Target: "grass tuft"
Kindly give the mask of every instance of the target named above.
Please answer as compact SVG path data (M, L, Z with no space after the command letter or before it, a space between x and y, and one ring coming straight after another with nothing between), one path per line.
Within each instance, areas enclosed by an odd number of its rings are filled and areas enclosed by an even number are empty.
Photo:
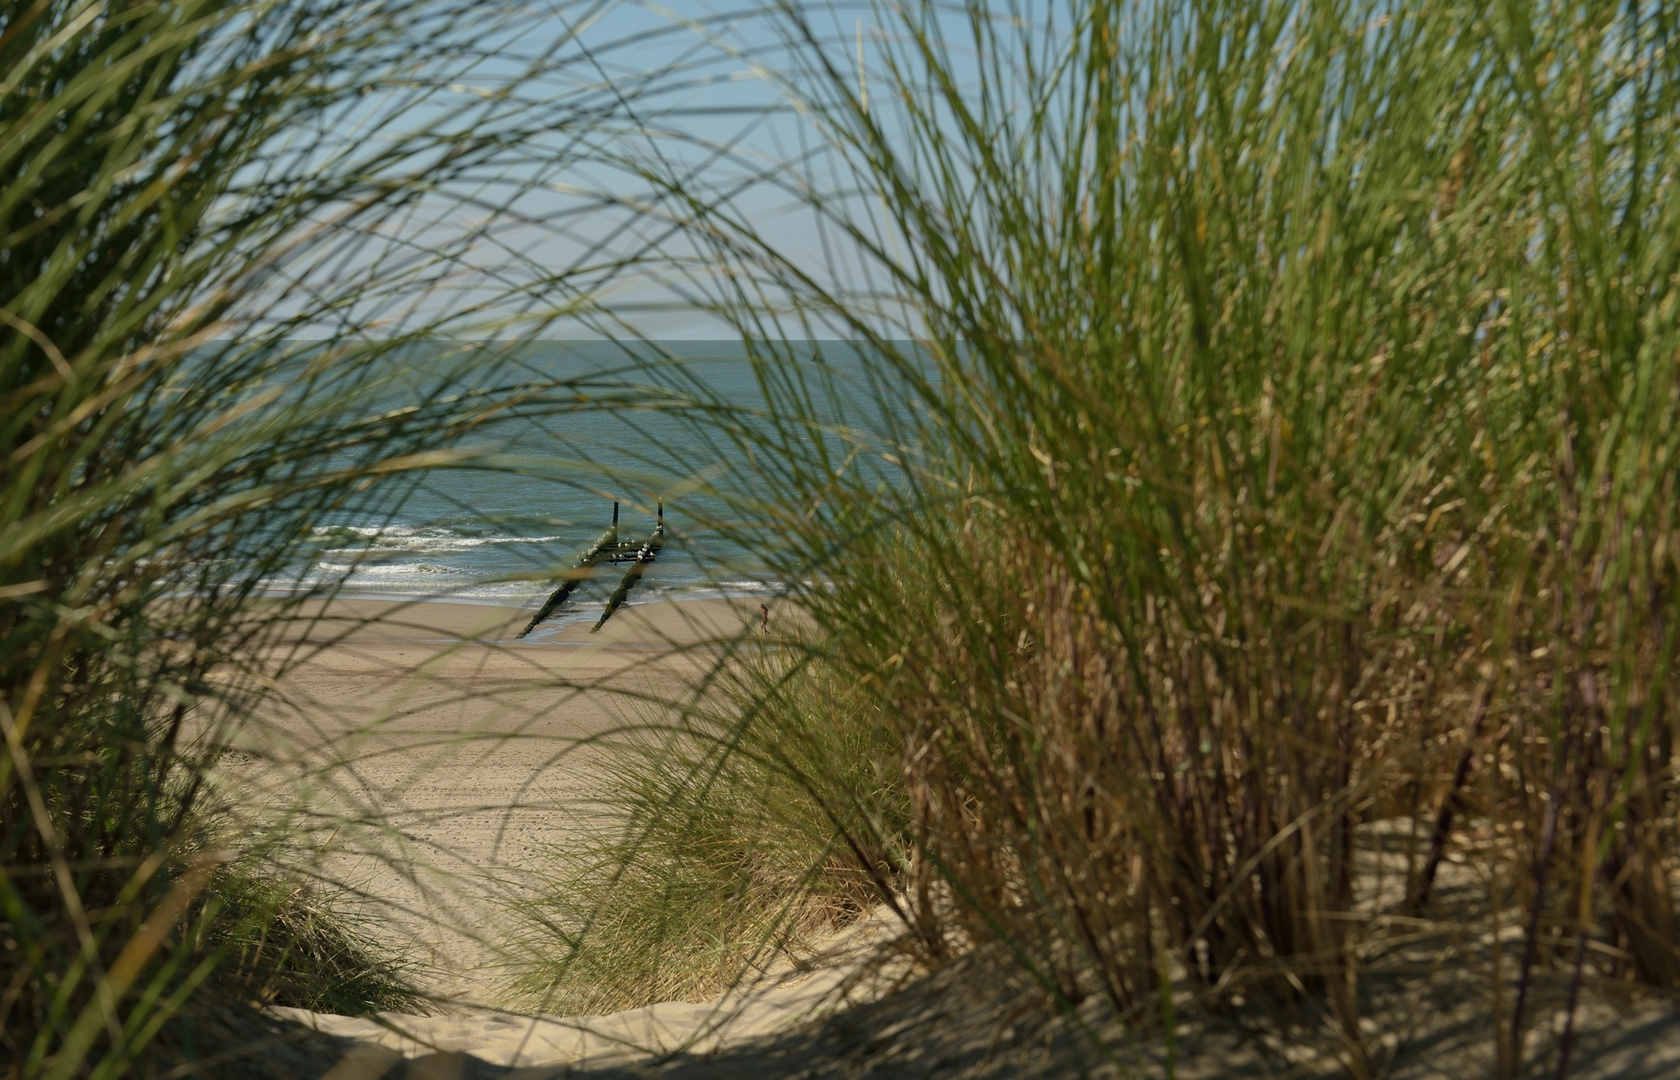
M591 748L601 765L573 839L552 855L547 887L518 910L514 995L518 1003L555 1015L600 1014L667 1000L703 1001L765 973L803 967L817 945L874 906L875 887L838 840L835 823L870 817L906 818L895 784L879 770L892 767L891 747L872 737L875 729L847 714L866 705L838 685L827 666L812 662L795 643L750 643L731 664L731 681L677 724L650 714L621 737ZM809 775L831 776L836 763L846 763L848 804L825 803L829 790L811 785Z
M356 914L356 896L330 882L286 879L268 864L237 864L222 867L206 889L207 900L194 922L197 940L189 944L205 952L219 952L224 958L216 978L221 987L258 1006L278 1005L341 1015L359 1015L377 1012L425 1013L430 1006L411 983L417 964L395 953L372 933L369 916Z

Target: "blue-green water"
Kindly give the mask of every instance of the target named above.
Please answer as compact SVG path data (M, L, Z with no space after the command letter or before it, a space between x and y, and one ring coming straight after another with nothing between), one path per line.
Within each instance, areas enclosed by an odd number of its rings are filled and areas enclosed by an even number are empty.
M613 497L621 500L619 539L640 542L654 529L654 505L664 498L668 542L632 600L778 593L784 585L734 537L755 500L777 499L773 471L762 468L763 445L746 450L701 411L668 408L673 393L737 410L734 423L769 427L777 405L738 346L721 342L662 343L668 357L636 369L615 346L599 343L553 343L523 346L513 373L497 368L497 379L565 380L610 371L603 381L658 387L665 408L586 408L505 421L475 445L500 457L488 466L431 472L398 502L373 513L338 513L316 525L311 562L290 580L270 582L279 589L343 580L343 596L535 606L554 588L554 578L611 522ZM802 363L799 375L811 412L848 427L868 428L881 409L855 355L828 345L822 364ZM586 583L547 627L596 618L626 567L608 565Z

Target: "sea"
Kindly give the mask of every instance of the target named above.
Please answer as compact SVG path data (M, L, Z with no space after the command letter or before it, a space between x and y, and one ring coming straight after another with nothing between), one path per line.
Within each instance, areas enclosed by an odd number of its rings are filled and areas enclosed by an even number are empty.
M740 541L743 509L778 497L773 468L765 468L762 446L749 450L692 410L644 407L632 391L631 404L577 408L503 422L469 447L495 457L491 465L431 471L375 509L329 513L313 526L307 562L264 583L271 590L315 589L336 584L342 597L538 607L556 586L557 577L610 525L617 502L620 540L646 541L664 509L665 545L632 594L631 602L781 594L788 585ZM786 370L769 373L780 394L767 390L766 371L733 342L661 342L634 352L604 341L521 344L512 374L529 379L590 380L594 397L614 397L605 385L641 386L655 397L709 401L728 410L732 423L773 427L790 391L802 396L800 411L822 418L825 429L854 431L885 443L903 435L881 420L906 416L862 354L844 342L810 343L790 351ZM532 636L539 639L573 623L596 620L628 566L604 565ZM504 348L497 347L496 379L510 379ZM409 360L423 373L432 361L420 356ZM416 393L424 392L425 376L409 380Z

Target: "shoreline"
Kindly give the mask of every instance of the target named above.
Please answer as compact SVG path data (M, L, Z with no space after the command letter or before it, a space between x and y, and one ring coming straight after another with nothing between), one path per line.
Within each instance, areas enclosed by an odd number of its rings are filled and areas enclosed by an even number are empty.
M682 582L650 582L645 579L625 606L715 600L760 602L769 599L783 599L786 595L785 582L766 583L739 581L718 585ZM464 592L418 592L357 590L346 587L331 595L331 601L378 602L500 607L529 607L534 611L553 591L555 583L545 583L541 589L518 595L475 595ZM264 599L310 594L310 590L264 585L254 590L254 595ZM597 611L605 607L605 601L593 593L573 603L576 608Z

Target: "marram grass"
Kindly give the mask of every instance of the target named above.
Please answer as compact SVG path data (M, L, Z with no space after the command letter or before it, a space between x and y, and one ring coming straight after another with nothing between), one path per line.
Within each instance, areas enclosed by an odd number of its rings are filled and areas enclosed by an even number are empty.
M137 1065L155 1072L239 1047L202 1046L190 1016L275 1002L347 1011L416 1006L402 959L382 955L286 832L289 818L230 836L226 753L252 723L286 661L281 630L340 582L273 594L310 562L311 528L335 511L380 520L429 469L497 466L465 445L503 419L577 408L578 395L515 366L499 348L448 345L449 336L510 336L591 311L598 281L623 278L642 255L627 249L609 266L560 259L551 269L486 245L482 217L530 204L584 158L599 166L610 156L589 138L620 123L636 90L564 74L594 60L570 32L606 5L575 4L571 21L486 3L255 0L39 0L0 9L0 736L0 1071L11 1077L115 1077ZM552 236L601 208L576 184L524 237Z
M831 713L818 700L741 740L748 756L822 723L864 724L908 817L844 816L805 845L807 868L840 850L905 917L907 938L932 964L969 945L1005 938L1064 1007L1097 1000L1129 1027L1171 1024L1178 1009L1322 1003L1350 1074L1375 1075L1395 1048L1366 1038L1370 995L1393 973L1423 969L1476 985L1488 1068L1513 1077L1529 1052L1565 1069L1574 1036L1524 1041L1554 1008L1572 1018L1583 994L1680 986L1674 733L1679 367L1675 12L1650 4L1191 3L879 6L868 21L861 74L848 19L834 47L816 13L786 7L787 83L849 168L835 198L815 169L786 186L874 261L869 288L852 288L756 232L753 216L712 208L710 295L762 362L769 424L740 429L777 498L739 500L744 538L775 565L813 626L812 652L864 701ZM871 359L890 429L841 445L802 388L821 373L771 331L798 324L811 336L842 335ZM818 768L798 780L819 806L863 802L850 770ZM1402 838L1384 863L1373 837ZM771 316L766 295L803 302Z

